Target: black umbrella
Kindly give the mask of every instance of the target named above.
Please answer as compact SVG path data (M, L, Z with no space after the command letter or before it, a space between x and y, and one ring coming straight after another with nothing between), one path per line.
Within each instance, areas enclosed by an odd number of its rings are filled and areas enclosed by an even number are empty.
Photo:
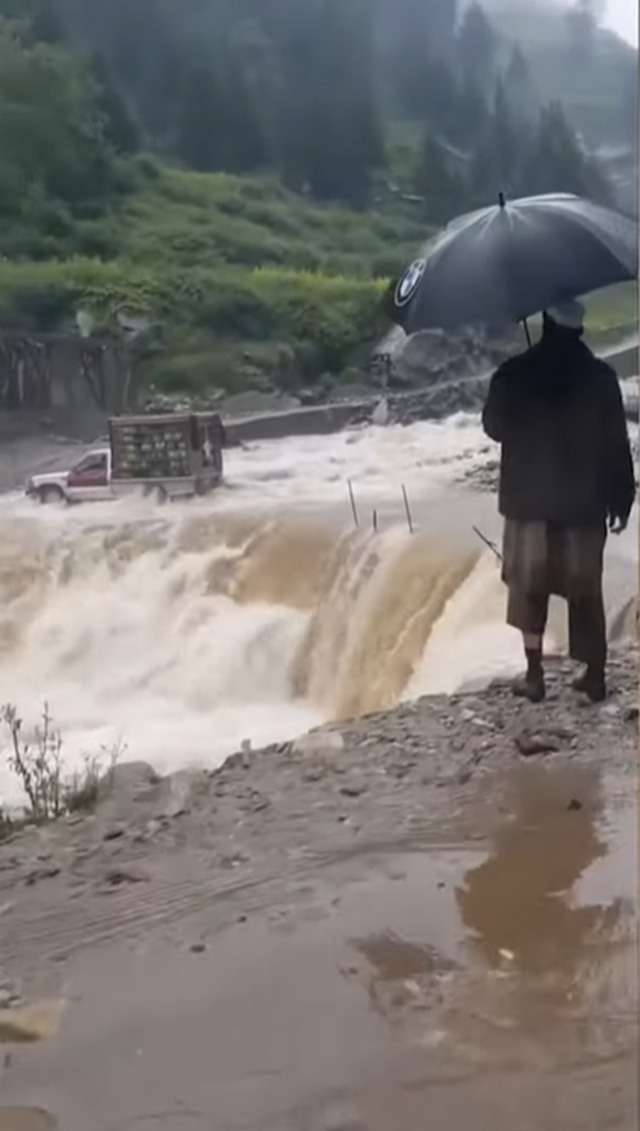
M409 334L427 328L453 329L465 324L499 325L524 321L528 316L598 289L638 277L638 226L625 216L570 194L552 194L506 202L501 195L498 205L466 215L451 222L429 245L391 288L388 296L391 318Z

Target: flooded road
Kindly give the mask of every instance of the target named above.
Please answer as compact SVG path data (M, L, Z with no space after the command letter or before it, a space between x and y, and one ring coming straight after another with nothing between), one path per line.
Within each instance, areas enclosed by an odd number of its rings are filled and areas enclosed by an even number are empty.
M631 777L603 780L595 770L570 763L522 765L504 779L490 842L443 840L358 855L315 874L304 898L280 904L212 936L191 936L179 947L162 938L77 955L63 972L68 1005L58 1034L38 1045L11 1047L11 1063L1 1078L2 1101L33 1106L0 1109L0 1131L126 1131L145 1126L187 1131L410 1131L433 1125L451 1131L526 1131L618 1128L629 1131L637 1125L637 819Z

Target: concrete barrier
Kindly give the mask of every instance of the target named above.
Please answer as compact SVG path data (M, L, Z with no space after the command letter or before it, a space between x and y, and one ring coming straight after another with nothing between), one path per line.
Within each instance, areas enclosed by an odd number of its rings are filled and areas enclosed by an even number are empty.
M225 425L229 445L236 447L239 443L306 435L326 435L369 420L380 394L367 399L225 418ZM104 430L106 415L96 412L78 422L68 411L55 410L45 414L32 411L0 412L0 446L23 437L45 436L49 431L72 438L87 440L98 435ZM637 375L639 370L638 341L613 348L603 354L622 380ZM436 402L438 388L450 389L451 382L443 382L441 386L426 386L417 393L395 394L391 401L398 403L433 395ZM487 375L458 382L476 388L479 396L489 380ZM629 419L638 420L638 401L632 397L627 403ZM424 418L441 418L442 414L426 411Z
M371 412L375 399L322 406L316 406L228 419L224 422L229 446L235 446L243 442L285 438L292 435L324 435L333 433L357 422Z
M365 400L310 407L224 419L229 446L236 446L240 443L305 435L326 435L368 420L380 397ZM638 342L606 351L603 355L616 371L621 380L637 375L639 371ZM413 397L418 398L427 393L436 393L438 387L449 387L449 383L445 382L440 386L426 387L418 392L396 395L392 400L409 402ZM477 386L480 393L489 381L489 374L458 382ZM638 420L638 398L631 398L627 403L629 419Z

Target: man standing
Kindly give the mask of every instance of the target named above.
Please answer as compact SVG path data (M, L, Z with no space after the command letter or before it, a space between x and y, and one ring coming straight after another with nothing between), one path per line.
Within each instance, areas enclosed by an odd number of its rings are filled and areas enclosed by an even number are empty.
M501 444L499 510L505 520L502 575L508 589L507 622L522 632L527 665L525 677L514 686L515 693L539 703L544 697L543 641L550 595L564 596L569 605L569 641L571 657L587 666L574 686L596 703L606 696L607 637L602 587L603 556L608 527L615 534L626 528L635 497L635 479L623 403L615 371L592 353L583 341L584 307L575 301L544 313L541 340L522 354L505 362L493 376L483 414L483 426L488 436Z

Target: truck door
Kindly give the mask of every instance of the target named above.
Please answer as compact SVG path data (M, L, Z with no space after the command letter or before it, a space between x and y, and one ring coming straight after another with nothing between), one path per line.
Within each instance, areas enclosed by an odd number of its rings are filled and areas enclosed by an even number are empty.
M75 501L101 501L111 499L112 495L109 471L109 461L107 452L92 452L81 459L70 472L67 481L67 493L70 500Z

